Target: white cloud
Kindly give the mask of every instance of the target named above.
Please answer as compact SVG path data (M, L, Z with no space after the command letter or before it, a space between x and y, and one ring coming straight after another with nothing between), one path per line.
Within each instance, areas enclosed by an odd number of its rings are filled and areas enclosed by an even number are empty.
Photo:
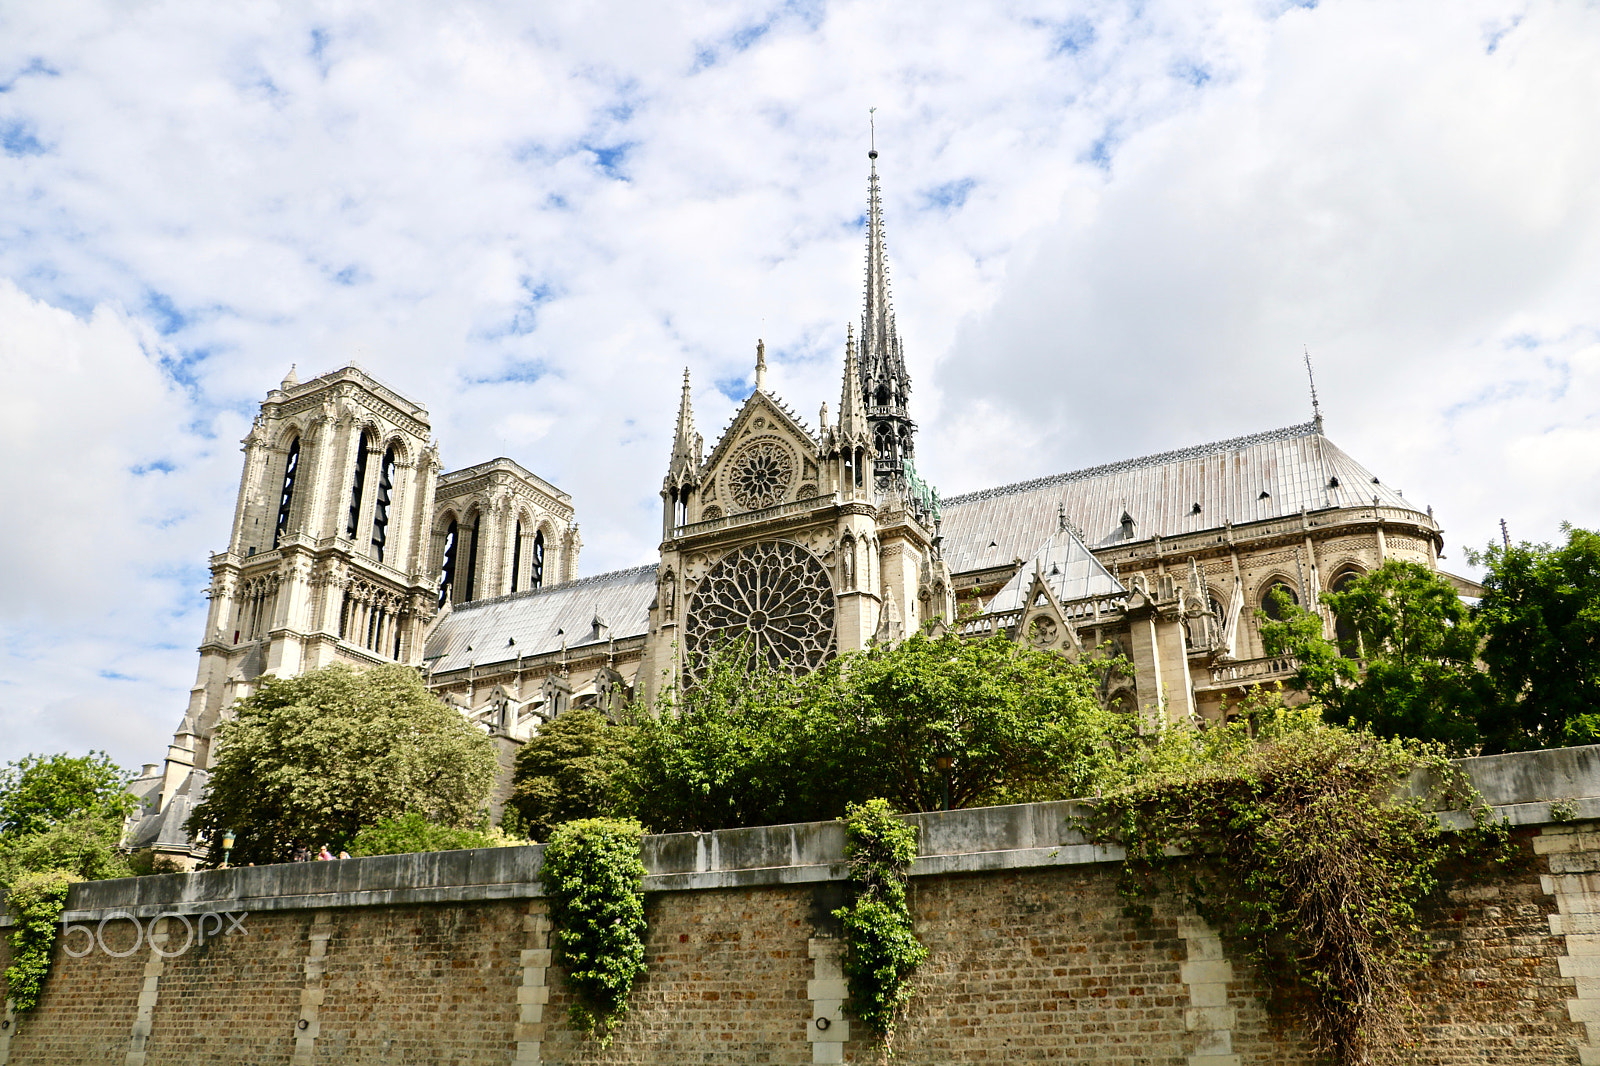
M836 397L844 324L859 313L866 108L876 106L899 322L912 360L926 471L949 492L1295 421L1305 416L1298 350L1312 345L1335 438L1477 543L1502 511L1519 535L1550 536L1559 517L1594 524L1595 311L1596 14L1561 5L1482 3L1292 5L1104 2L550 5L385 3L139 6L82 0L0 9L0 279L0 352L7 374L8 496L33 504L0 538L19 572L1 591L0 757L79 741L80 724L119 706L155 722L148 744L112 749L125 763L156 757L187 699L208 552L224 543L249 413L293 361L303 378L351 359L429 407L448 465L508 454L572 493L584 528L586 572L649 560L681 368L693 367L700 429L714 437L764 335L777 388L805 418Z

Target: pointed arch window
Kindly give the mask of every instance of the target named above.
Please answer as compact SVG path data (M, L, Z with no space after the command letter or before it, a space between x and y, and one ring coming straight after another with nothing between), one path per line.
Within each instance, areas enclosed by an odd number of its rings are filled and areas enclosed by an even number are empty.
M1344 658L1359 658L1361 654L1361 642L1359 630L1347 614L1334 614L1334 629L1335 643ZM1337 593L1346 592L1352 584L1362 576L1361 571L1354 569L1347 569L1336 576L1330 586L1330 591Z
M383 562L385 546L396 464L396 447L391 444L386 450L383 457L373 518L372 544L373 556L379 563Z
M543 529L535 533L532 553L530 583L530 589L538 589L542 587L545 555L545 539Z
M288 452L280 496L280 504L273 541L273 548L277 547L288 526L292 506L300 456L300 440L297 436L291 443Z
M450 596L455 580L458 553L459 527L457 521L451 521L446 530L440 583L439 604L442 607Z
M363 433L360 438L356 457L347 525L347 538L354 540L358 533L369 452L369 434Z
M511 569L510 591L515 594L519 589L520 565L522 548L523 530L520 520L516 522Z
M474 518L470 533L471 542L468 550L467 563L467 570L463 594L458 602L465 602L473 599L475 592L475 580L479 554L479 546L481 526L481 511Z

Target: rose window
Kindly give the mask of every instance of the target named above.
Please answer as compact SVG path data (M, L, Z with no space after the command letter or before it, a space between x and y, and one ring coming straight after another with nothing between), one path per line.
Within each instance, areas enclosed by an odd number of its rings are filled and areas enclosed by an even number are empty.
M690 673L699 675L708 657L720 644L745 642L750 652L775 668L797 674L813 671L834 655L834 596L828 574L819 560L807 550L789 542L769 542L746 546L725 556L713 566L691 596L686 621L685 641Z
M748 447L734 460L728 483L731 494L741 507L753 510L771 506L781 501L787 494L794 477L794 462L788 450L776 441L757 441Z

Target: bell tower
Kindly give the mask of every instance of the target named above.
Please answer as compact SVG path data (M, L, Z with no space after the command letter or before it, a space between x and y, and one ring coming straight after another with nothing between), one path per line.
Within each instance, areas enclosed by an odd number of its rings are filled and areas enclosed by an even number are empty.
M264 673L287 678L340 661L362 666L391 662L420 664L425 628L437 612L437 583L429 565L430 523L440 465L426 410L392 391L353 365L301 383L292 368L279 386L269 392L243 444L244 464L228 548L211 557L210 607L189 707L169 747L161 806L186 793L194 801L193 773L210 767L213 731L235 699L251 694Z

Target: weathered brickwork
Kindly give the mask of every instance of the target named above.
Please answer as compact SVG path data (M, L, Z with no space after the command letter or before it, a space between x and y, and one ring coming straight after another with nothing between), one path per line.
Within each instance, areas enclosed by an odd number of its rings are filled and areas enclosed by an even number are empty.
M573 1000L558 966L551 969L544 1062L552 1063L661 1064L665 1063L744 1064L810 1064L813 1060L806 1030L811 1018L807 984L812 968L806 942L813 934L813 888L762 888L653 895L647 902L649 974L636 985L629 1013L617 1030L615 1045L604 1051L570 1027L566 1012Z
M337 913L328 948L315 1061L338 1063L429 1063L437 1066L511 1062L514 1053L525 905L508 901L466 905L373 908Z
M181 922L164 919L163 959L124 917L107 920L102 948L75 959L60 946L41 1004L0 1039L0 1066L181 1066L415 1063L464 1066L877 1063L866 1029L841 1014L835 909L847 896L836 869L792 826L769 836L678 841L683 864L701 872L659 880L647 899L649 967L609 1048L574 1031L568 1016L572 995L552 957L546 902L531 896L533 863L505 852L502 865L516 880L493 881L491 853L317 868L327 884L410 876L416 892L474 891L477 897L401 903L377 888L317 896L308 875L282 882L301 894L259 896L242 929L183 944ZM912 878L911 899L918 932L930 951L893 1052L906 1065L1041 1061L1150 1066L1317 1066L1283 1004L1269 1002L1255 967L1175 898L1157 901L1149 920L1131 918L1117 893L1118 866L1090 848L1035 847L1048 807L1006 815L970 813L957 826L1004 826L1011 852L953 852L971 872L928 872ZM1417 981L1409 1063L1431 1066L1593 1066L1600 1058L1588 1027L1600 1027L1600 822L1539 822L1519 831L1517 862L1493 873L1454 872L1422 918L1431 938L1431 964ZM188 882L148 882L153 899L179 900L181 888L230 885L211 874ZM712 854L744 856L747 884L704 869ZM528 886L516 899L488 894L498 884ZM425 873L448 866L459 880L427 883ZM90 901L124 889L83 887L80 898ZM149 913L176 904L123 899ZM89 939L76 931L65 945L81 952ZM773 849L793 836L796 851Z
M242 931L219 919L191 919L197 933L189 948L165 960L152 1019L146 1062L154 1064L288 1063L294 1045L294 1022L299 1010L300 962L312 916L310 912L288 911L246 915ZM169 938L165 951L178 953L183 943L184 930L168 918ZM205 937L198 936L203 923Z
M896 1041L896 1061L919 1064L1041 1060L1181 1066L1189 1051L1183 1013L1188 1001L1179 972L1185 957L1174 914L1160 909L1148 925L1124 918L1113 871L1089 867L925 879L915 883L914 914L930 957L918 977L919 996ZM852 1044L850 1062L872 1062L866 1049Z
M36 1009L18 1020L10 1051L10 1064L47 1064L51 1066L103 1066L107 1063L124 1064L135 1019L149 950L140 931L137 949L122 958L108 956L98 945L78 959L66 954L58 938L51 971ZM102 936L106 947L119 954L135 948L135 931L127 920L115 920L106 922ZM68 943L74 952L83 952L86 942L83 933L74 933Z

